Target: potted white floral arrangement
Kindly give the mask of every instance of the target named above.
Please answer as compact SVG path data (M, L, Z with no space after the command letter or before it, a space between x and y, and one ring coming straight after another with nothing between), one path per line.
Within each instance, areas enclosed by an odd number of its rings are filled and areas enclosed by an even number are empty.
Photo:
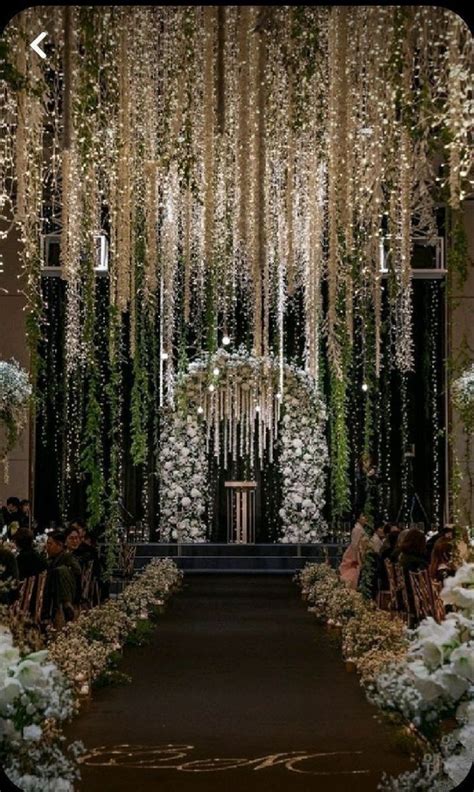
M83 748L80 743L69 745L69 756L64 752L62 725L74 715L76 709L74 691L66 678L51 659L48 650L25 653L13 644L12 632L4 627L0 627L0 761L10 779L25 792L35 792L40 789L45 792L52 792L60 789L64 792L72 792L78 773L76 758Z
M436 749L433 755L426 756L417 771L403 775L396 779L386 777L381 789L400 792L416 789L434 792L453 788L467 776L473 762L474 752L474 564L464 564L452 578L447 578L441 595L446 604L454 606L457 610L449 614L440 625L431 618L425 619L414 632L406 661L390 668L376 680L376 692L372 691L371 697L374 703L386 710L401 713L405 719L429 734L431 725L434 734L431 740ZM443 719L450 715L450 724L455 727L448 735L442 736Z
M474 424L474 362L453 382L452 388L454 405L458 411L462 421L465 425L466 431L472 431Z
M5 480L8 481L7 454L13 448L26 421L27 409L32 392L28 373L13 359L9 362L0 360L0 425L3 425L5 437L4 442L0 446L0 453L3 460L5 472Z

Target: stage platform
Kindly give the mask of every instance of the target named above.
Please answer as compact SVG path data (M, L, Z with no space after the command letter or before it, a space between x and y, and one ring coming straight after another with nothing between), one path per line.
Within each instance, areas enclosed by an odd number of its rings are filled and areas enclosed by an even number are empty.
M136 543L135 569L143 568L152 558L172 558L183 571L194 574L204 573L229 574L294 574L308 563L321 563L328 559L333 567L339 563L345 545L335 544L220 544L213 543L191 544Z

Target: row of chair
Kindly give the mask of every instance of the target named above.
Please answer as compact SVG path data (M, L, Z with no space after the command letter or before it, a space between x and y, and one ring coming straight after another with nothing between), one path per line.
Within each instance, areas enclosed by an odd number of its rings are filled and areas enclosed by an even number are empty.
M379 592L378 603L380 607L388 609L401 615L407 622L409 626L429 616L433 617L437 622L441 622L445 616L445 609L444 604L440 596L441 586L433 581L427 569L408 573L408 583L403 568L398 564L386 559L385 564L389 586L389 590Z
M25 578L20 585L17 598L12 606L15 613L30 617L34 624L40 627L45 620L44 605L47 577L47 570L38 575ZM94 561L90 561L83 567L81 575L81 591L79 609L89 609L95 605L100 603L101 597L99 580L93 574Z

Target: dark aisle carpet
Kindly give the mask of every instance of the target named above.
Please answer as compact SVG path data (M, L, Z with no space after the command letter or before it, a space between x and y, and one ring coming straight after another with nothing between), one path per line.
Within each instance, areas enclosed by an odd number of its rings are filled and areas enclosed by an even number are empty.
M319 626L300 598L297 587L282 577L202 576L185 578L185 588L172 599L159 623L151 646L126 650L121 670L134 676L130 685L96 691L88 710L73 723L68 736L83 740L90 754L83 766L80 789L89 792L161 792L216 792L221 790L267 792L309 792L315 790L334 792L368 792L376 789L383 770L395 774L411 767L407 759L395 745L393 729L374 720L375 710L367 703L355 674L347 673L331 633Z

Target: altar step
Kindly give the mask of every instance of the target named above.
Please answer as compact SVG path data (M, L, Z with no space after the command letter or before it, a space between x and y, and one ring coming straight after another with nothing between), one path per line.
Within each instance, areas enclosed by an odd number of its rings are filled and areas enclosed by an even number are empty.
M321 563L328 559L333 567L339 563L344 547L338 544L254 544L218 544L214 543L196 544L186 544L136 543L135 569L141 569L154 558L172 558L183 572L195 574L203 573L234 574L283 574L292 575L309 563Z

